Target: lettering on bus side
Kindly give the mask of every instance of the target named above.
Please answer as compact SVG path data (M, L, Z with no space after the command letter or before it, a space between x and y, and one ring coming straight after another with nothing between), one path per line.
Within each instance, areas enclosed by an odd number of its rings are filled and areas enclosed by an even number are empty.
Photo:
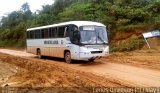
M45 41L44 40L44 44L58 44L58 40L53 40L55 41L49 40Z

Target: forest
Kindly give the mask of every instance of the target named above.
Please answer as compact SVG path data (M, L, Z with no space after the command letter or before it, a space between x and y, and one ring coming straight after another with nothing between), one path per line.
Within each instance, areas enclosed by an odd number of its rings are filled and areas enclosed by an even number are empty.
M27 2L22 5L19 10L14 11L5 16L2 17L0 21L0 47L14 47L25 48L26 44L26 29L28 28L46 25L69 21L82 20L93 21L100 22L106 25L109 33L109 39L111 48L111 52L114 51L129 51L137 49L142 47L144 43L144 41L141 35L144 32L157 29L160 29L160 0L54 0L54 3L50 5L43 5L41 10L32 13L30 9L30 5Z

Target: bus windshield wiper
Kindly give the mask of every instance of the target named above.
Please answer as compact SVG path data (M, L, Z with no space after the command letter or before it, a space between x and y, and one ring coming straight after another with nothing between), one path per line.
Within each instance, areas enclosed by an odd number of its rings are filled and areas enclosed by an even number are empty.
M105 42L98 34L98 39L99 39L104 43L102 44L107 44L107 42Z

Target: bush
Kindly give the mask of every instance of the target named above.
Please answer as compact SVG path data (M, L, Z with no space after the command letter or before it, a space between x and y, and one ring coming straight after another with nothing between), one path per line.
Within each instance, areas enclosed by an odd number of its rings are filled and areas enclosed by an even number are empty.
M119 52L126 51L132 51L133 50L142 48L145 42L143 38L142 37L134 36L133 34L133 36L126 40L124 40L117 46L112 46L110 50L110 52L121 51Z

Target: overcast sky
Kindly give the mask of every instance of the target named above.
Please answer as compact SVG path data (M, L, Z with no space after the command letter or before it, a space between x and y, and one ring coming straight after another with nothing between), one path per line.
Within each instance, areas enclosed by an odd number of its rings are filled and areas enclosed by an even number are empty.
M16 10L20 9L22 5L26 2L28 2L30 6L31 11L34 12L37 10L40 10L42 5L48 4L52 4L54 0L0 0L0 17L15 10Z

